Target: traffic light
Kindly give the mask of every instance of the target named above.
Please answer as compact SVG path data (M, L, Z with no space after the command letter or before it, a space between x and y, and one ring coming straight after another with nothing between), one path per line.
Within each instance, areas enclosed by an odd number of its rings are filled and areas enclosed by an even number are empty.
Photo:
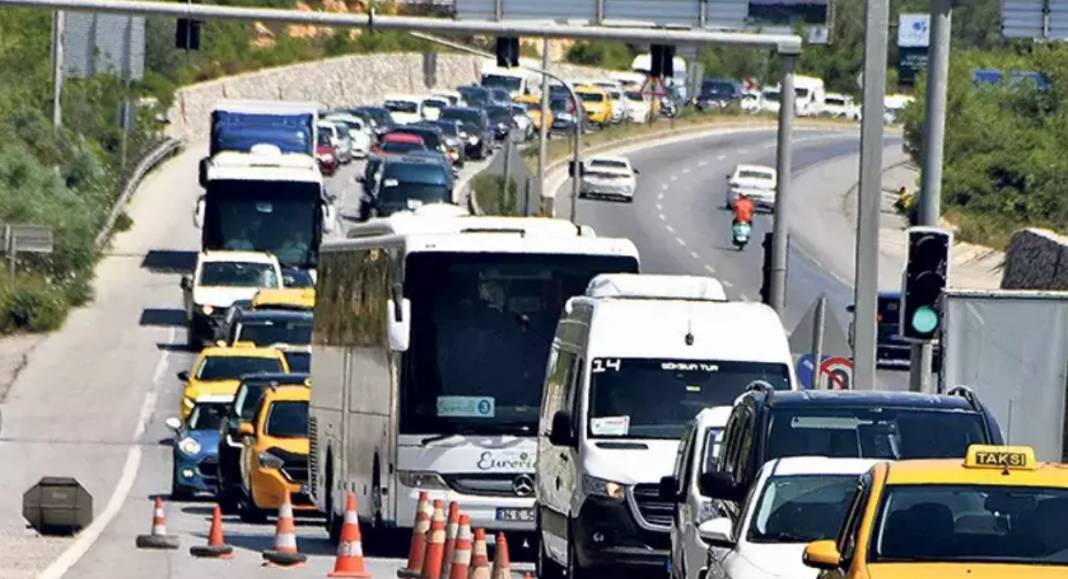
M950 249L952 245L952 235L948 232L934 227L913 227L908 230L908 253L902 284L899 333L903 339L915 342L925 342L934 339L940 330L941 314L941 296L948 282Z
M201 21L193 20L182 18L178 18L177 22L175 38L175 42L176 48L186 50L199 50L200 46L200 39Z
M675 53L675 46L652 45L650 49L651 64L650 65L650 75L655 78L664 77L672 77L674 74L673 64Z
M497 67L510 68L519 66L520 51L519 40L517 37L498 37L496 40L496 51Z

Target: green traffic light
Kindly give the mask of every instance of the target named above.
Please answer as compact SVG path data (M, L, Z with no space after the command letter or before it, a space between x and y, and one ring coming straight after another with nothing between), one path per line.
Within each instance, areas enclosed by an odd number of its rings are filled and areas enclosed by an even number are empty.
M915 310L912 316L911 325L916 332L925 334L933 332L938 327L938 314L934 309L928 306L921 306Z

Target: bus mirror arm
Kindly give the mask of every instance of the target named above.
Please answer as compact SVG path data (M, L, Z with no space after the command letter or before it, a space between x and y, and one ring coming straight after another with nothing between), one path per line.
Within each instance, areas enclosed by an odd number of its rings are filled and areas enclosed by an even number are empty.
M195 207L194 216L194 224L198 229L203 227L206 205L205 196L202 195L198 200Z
M408 350L410 335L410 313L411 307L409 299L405 298L400 298L399 302L392 299L389 300L388 307L395 314L389 317L388 328L389 345L392 351L397 352L404 352Z

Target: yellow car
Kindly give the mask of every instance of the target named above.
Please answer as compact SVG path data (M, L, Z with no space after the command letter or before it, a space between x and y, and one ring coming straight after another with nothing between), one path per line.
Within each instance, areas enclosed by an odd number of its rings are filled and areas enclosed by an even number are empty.
M308 493L308 456L309 452L308 421L310 387L306 385L275 385L265 390L252 423L241 423L239 432L244 435L242 457L242 494L238 504L238 514L245 521L261 521L279 508L288 488L295 511L312 511L316 508Z
M311 288L288 288L284 289L260 289L253 298L251 304L252 309L278 309L308 311L314 310L315 300L315 290Z
M1032 448L972 445L964 460L914 460L878 464L862 478L838 539L809 543L804 552L804 564L820 570L819 579L1037 579L1068 578L1068 466L1062 464L1038 463Z
M533 95L521 95L514 99L517 104L524 106L535 130L540 130L541 126L542 113L541 102L541 97ZM547 117L548 126L552 127L553 117L551 110L549 110Z
M607 92L599 87L587 85L581 85L574 88L577 95L582 101L584 110L586 114L588 122L600 126L606 126L611 122L613 114L613 103Z
M283 353L275 348L260 348L248 343L239 343L232 347L209 347L202 350L194 363L192 371L182 371L177 374L178 378L186 383L180 405L180 412L182 420L186 419L196 404L198 398L205 395L234 395L243 375L262 373L289 373L289 368Z

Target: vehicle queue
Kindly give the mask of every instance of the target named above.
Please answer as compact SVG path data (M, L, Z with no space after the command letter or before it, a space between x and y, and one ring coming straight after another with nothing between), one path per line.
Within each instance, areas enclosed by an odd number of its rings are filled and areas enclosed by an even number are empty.
M992 414L965 388L942 395L799 391L781 320L764 305L729 301L714 278L640 274L638 250L628 241L599 238L589 229L541 218L482 218L451 207L451 166L489 154L503 124L508 139L519 124L494 115L518 115L507 90L473 86L420 99L392 96L383 106L328 112L310 126L322 172L325 142L338 163L364 153L354 138L340 154L338 125L370 133L365 153L378 159L364 179L367 224L355 226L345 239L302 249L316 257L305 282L260 245L206 248L191 275L182 281L193 346L204 346L190 370L177 375L185 384L175 431L172 496L209 493L248 522L263 521L288 495L298 511L323 513L333 538L341 525L339 489L357 489L365 534L414 524L414 498L422 491L473 510L480 526L532 536L541 577L580 577L627 569L681 579L802 577L993 576L1068 572L1068 551L1056 530L1068 478L1060 465L1040 465L1028 449L1006 447ZM586 121L607 124L617 115L602 105L610 88L589 83L582 90ZM245 153L259 158L300 153L268 151L256 142ZM389 187L414 186L390 206ZM444 168L435 182L404 179ZM258 200L255 211L271 215L275 209Z

